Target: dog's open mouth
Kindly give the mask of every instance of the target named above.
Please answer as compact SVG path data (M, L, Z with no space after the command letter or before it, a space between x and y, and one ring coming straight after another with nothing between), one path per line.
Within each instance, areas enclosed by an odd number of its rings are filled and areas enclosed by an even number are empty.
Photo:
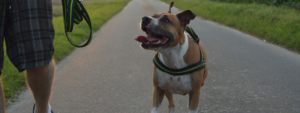
M169 37L157 34L154 33L149 30L147 30L147 37L145 36L139 36L136 38L134 39L137 41L142 43L142 47L146 49L149 48L154 48L162 46L167 45L170 39Z

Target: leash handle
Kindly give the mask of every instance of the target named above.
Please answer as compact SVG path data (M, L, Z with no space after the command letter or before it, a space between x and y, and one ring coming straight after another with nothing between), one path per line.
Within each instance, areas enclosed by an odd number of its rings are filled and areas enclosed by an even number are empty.
M92 26L91 21L88 14L86 10L82 4L79 0L62 0L63 12L64 21L65 33L67 38L72 45L76 47L84 47L88 45L91 42L92 38ZM68 34L68 32L72 32L73 30L73 26L75 22L75 24L79 24L79 23L84 20L83 19L86 21L89 26L90 30L90 34L88 39L84 44L80 45L76 45L70 38Z

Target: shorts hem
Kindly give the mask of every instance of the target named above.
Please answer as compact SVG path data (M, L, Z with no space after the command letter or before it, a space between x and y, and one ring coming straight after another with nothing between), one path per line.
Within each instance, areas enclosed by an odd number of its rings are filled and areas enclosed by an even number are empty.
M47 60L36 62L35 65L29 64L22 64L18 67L17 68L19 72L22 72L27 69L35 68L45 66L49 64L52 60L52 58Z

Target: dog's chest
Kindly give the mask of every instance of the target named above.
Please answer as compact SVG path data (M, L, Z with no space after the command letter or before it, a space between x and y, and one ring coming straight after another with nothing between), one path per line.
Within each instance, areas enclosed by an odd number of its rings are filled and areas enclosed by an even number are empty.
M174 94L182 94L184 95L191 91L191 79L189 74L177 76L172 75L168 73L166 73L158 69L157 68L157 73L159 85L162 89L171 91ZM182 68L187 66L183 58L186 53L188 49L188 37L186 33L184 33L185 35L185 41L183 45L180 45L179 43L174 47L166 49L163 50L165 51L160 51L161 55L159 56L159 60L166 65L178 67L176 68Z
M158 69L157 68L157 73L159 85L162 89L171 91L174 94L180 94L184 95L191 91L191 79L189 74L185 75L176 76L168 74L168 73L163 72Z

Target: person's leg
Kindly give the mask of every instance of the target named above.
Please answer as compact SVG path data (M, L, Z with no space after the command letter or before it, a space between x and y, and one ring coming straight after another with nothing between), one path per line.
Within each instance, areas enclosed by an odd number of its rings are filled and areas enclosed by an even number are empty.
M51 93L52 86L54 74L54 69L55 63L51 60L54 52L53 39L54 41L54 29L52 21L52 5L51 0L11 0L8 4L9 8L7 12L8 16L8 20L5 34L6 52L10 60L14 65L20 72L26 70L26 74L27 82L28 86L32 93L36 104L35 109L36 113L47 113L48 106Z
M0 113L5 113L5 107L4 98L4 94L2 89L2 85L1 80L0 78ZM0 77L1 77L1 76L0 75Z
M54 76L55 65L53 61L48 64L48 65L40 67L28 69L26 71L27 83L29 88L30 88L35 100L36 106L36 113L47 113L48 109L48 105L51 93Z

